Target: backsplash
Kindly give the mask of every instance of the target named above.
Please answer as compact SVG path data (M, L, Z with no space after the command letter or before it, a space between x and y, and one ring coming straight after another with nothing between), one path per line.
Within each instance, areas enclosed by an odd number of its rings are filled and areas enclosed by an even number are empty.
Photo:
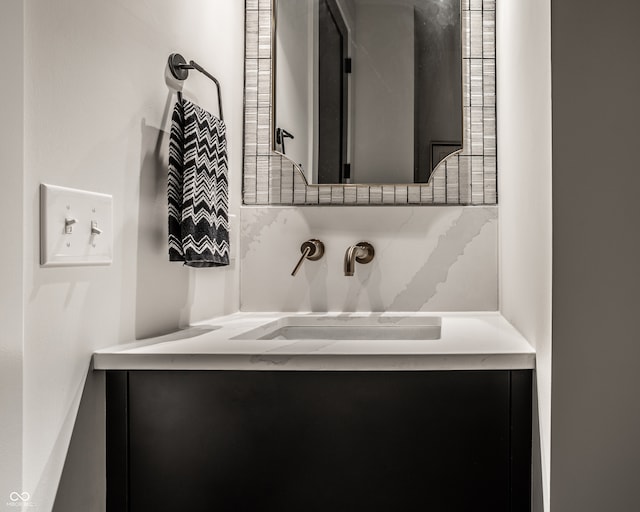
M241 285L241 310L246 311L480 311L498 310L497 207L440 207L426 208L406 206L393 208L309 207L245 207L241 209L240 243ZM346 248L360 241L373 243L376 253L374 260L367 265L356 263L354 277L344 277L343 264ZM290 275L300 255L300 245L309 238L318 238L325 243L325 256L317 261L305 261L295 278Z
M301 173L296 170L292 162L271 150L273 105L272 100L272 0L246 0L245 35L245 109L243 202L248 205L371 205L386 204L407 205L444 204L489 205L497 203L495 50L495 0L462 0L464 145L461 153L449 157L436 168L429 184L400 185L307 185Z

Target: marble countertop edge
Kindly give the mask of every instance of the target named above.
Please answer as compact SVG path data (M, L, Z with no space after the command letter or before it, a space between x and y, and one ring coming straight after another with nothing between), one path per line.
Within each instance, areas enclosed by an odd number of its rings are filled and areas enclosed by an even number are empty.
M93 356L94 370L220 370L371 371L467 370L535 369L535 350L525 339L499 312L369 313L291 313L287 312L259 313L240 312L194 324L185 329L165 335L110 347L96 351ZM323 321L337 321L346 317L381 317L385 319L401 316L428 317L440 317L442 326L441 338L436 340L254 340L233 338L249 331L290 316L319 318Z
M109 354L94 354L94 370L167 370L190 371L409 371L500 370L535 369L535 354L524 354L505 354L406 355L364 355L360 354L313 356L306 355L290 356L246 356L219 354L199 354L172 356L162 356L146 354L131 355Z

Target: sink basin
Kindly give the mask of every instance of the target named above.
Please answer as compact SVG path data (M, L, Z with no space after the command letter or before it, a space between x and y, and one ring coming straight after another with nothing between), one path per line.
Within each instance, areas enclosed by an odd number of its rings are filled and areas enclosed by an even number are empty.
M439 339L441 334L441 317L419 315L403 316L384 316L380 315L364 317L352 316L320 316L303 315L284 317L237 336L232 339L279 340L432 340Z
M439 326L320 326L289 326L280 328L258 339L285 339L289 340L308 339L351 340L405 340L436 339L440 337Z

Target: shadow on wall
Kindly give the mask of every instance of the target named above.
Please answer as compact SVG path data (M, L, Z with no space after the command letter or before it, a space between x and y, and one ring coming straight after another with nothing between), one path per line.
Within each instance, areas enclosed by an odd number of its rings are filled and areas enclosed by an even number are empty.
M135 335L137 339L161 335L175 331L189 323L189 311L193 300L190 295L192 274L187 267L177 262L169 262L167 240L168 234L167 177L169 134L157 128L150 126L143 120L142 124L140 181L138 227L138 238ZM171 103L171 94L169 94L165 109L165 114L162 125L166 127Z
M168 227L167 186L168 134L161 129L149 126L143 119L141 129L141 156L139 188L138 237L135 327L135 339L151 337L177 331L189 322L189 312L192 301L192 274L186 266L168 260L167 236ZM99 512L105 510L106 497L105 452L105 403L104 372L94 372L91 364L86 379L52 512ZM162 126L166 126L172 97L170 92L165 107L165 113Z
M104 372L94 372L92 364L88 371L73 430L52 512L83 512L90 511L99 512L105 510L106 497L105 450L104 442L105 436L105 403Z

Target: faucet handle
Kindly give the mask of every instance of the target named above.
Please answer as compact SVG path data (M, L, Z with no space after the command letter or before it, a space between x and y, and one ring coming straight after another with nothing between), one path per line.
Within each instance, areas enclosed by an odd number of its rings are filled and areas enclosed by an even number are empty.
M356 254L355 258L358 263L365 264L370 262L374 259L375 251L373 246L370 242L362 241L356 244L356 247L360 250Z
M313 261L319 260L324 254L324 244L320 240L314 239L309 239L302 244L300 249L302 254L295 267L291 274L294 277L302 265L305 259Z

